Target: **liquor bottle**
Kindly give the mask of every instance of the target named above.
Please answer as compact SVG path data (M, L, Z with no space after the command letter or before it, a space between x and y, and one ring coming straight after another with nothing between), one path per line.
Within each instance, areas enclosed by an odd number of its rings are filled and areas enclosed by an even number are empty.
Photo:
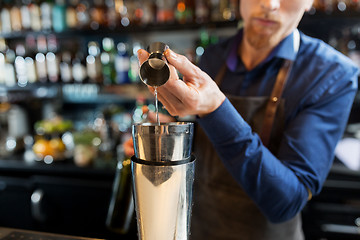
M20 0L16 0L14 5L12 6L10 11L11 25L12 31L13 31L17 32L22 30L21 12L20 7L21 9L21 4Z
M26 55L25 59L26 67L28 82L31 83L37 82L38 80L36 72L35 60L36 50L36 39L33 35L29 34L26 37L25 41L26 43Z
M78 21L77 16L76 7L79 2L79 0L69 0L68 5L67 3L66 14L66 23L67 27L71 29L75 29L78 25Z
M106 25L107 25L105 13L106 13L105 5L103 0L94 0L93 2L93 6L91 6L89 10L91 22L90 23L90 28L94 30L97 30L100 26L102 27Z
M4 53L0 51L0 72L5 73L5 57ZM0 74L0 85L4 85L5 83L5 74Z
M34 31L40 31L42 26L41 25L41 15L40 8L38 2L39 1L32 1L28 6L30 14L31 21L31 29Z
M52 4L48 1L45 1L40 4L41 18L42 30L48 31L52 29L52 8L53 8Z
M78 27L82 29L87 29L90 27L90 23L89 6L89 2L87 1L80 1L76 7Z
M107 27L112 30L116 28L119 24L118 23L118 19L120 19L120 14L118 10L117 12L115 1L118 1L116 0L106 0L105 2L106 6L105 10L106 24Z
M100 57L100 48L97 42L93 41L92 41L88 43L88 55L86 58L86 64L87 74L89 78L89 82L101 84L102 82L102 69Z
M117 54L115 58L115 66L117 75L116 76L116 83L119 84L123 84L128 83L130 82L129 77L130 62L130 58L127 51L127 46L125 43L121 42L117 44Z
M115 4L116 10L117 8L120 15L120 24L124 27L130 26L129 25L132 18L131 13L132 15L132 10L131 1L128 1L123 0L119 1L116 1ZM129 4L130 2L130 6Z
M155 0L148 0L142 2L143 15L141 19L141 23L145 25L154 24L156 21L156 7Z
M194 21L194 1L188 0L177 0L176 8L175 13L175 17L178 23L182 24L186 23L190 23Z
M101 58L103 77L103 81L104 85L110 85L116 83L115 59L116 51L114 46L114 42L112 38L104 38L102 41L103 48L104 50L101 54Z
M47 78L47 72L46 59L45 55L47 52L47 41L45 36L43 35L39 35L37 38L37 53L35 57L36 67L37 74L39 82L45 83L48 79Z
M69 83L73 81L72 70L72 57L70 52L68 51L64 51L62 54L61 58L60 67L60 71L61 81L64 83Z
M72 62L72 72L73 78L75 83L84 83L87 78L86 66L83 52L79 50L76 54L75 57Z
M134 223L134 205L132 189L131 170L131 161L129 156L124 157L123 150L121 149L118 154L118 162L116 170L115 178L113 183L111 199L110 200L106 221L106 225L108 229L115 232L120 234L124 234L128 233Z
M174 3L173 1L161 0L156 0L156 9L157 7L156 19L158 23L170 23L174 22L175 19L174 12Z
M16 77L15 73L14 64L16 56L14 51L12 49L8 48L7 49L5 55L5 70L4 75L6 76L5 81L5 85L11 87L16 85Z
M134 42L132 48L132 54L130 58L130 62L129 77L131 82L134 83L140 82L139 71L140 66L139 65L139 61L137 55L137 51L142 48L143 48L141 43L139 42Z
M0 72L5 73L5 57L6 47L6 43L4 38L0 38ZM0 74L0 83L1 85L5 84L5 74Z
M31 0L22 0L22 6L20 7L21 15L21 19L22 27L24 30L28 30L31 29L31 16L29 8L29 6L31 2Z
M7 34L11 33L12 32L11 23L10 8L9 3L5 2L4 2L0 13L1 17L1 21L0 21L2 25L2 33Z
M26 86L28 83L27 71L26 66L25 57L24 59L25 53L25 46L22 44L17 44L15 52L16 56L14 64L15 68L16 76L18 85L21 86Z
M221 0L210 0L210 21L214 22L218 22L223 20L222 13L220 7L220 1L223 1Z
M143 17L144 13L143 8L143 4L140 0L137 0L133 1L126 1L129 3L127 3L129 14L130 23L133 25L139 25L143 23Z
M53 28L55 32L62 32L67 29L66 20L66 11L65 0L56 0L52 10L52 18Z
M48 48L47 46L48 51L46 54L46 62L47 68L48 78L50 82L58 82L60 77L59 74L59 60L57 55L58 47L58 43L55 35L50 34L47 38Z
M195 1L195 19L196 23L205 23L209 21L210 17L210 11L209 0L197 0L199 1Z

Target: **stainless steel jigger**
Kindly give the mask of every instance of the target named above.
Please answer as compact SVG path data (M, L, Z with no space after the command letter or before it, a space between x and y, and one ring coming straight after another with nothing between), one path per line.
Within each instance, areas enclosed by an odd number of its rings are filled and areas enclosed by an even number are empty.
M147 51L150 53L149 57L140 67L140 77L142 81L146 84L150 86L156 87L165 84L168 80L170 75L170 71L168 66L167 61L164 55L165 50L169 48L166 44L159 42L154 42L147 47Z
M158 125L159 124L144 123L133 126L132 131L134 144L135 154L132 158L132 166L133 188L139 236L139 240L187 240L190 232L190 223L192 203L192 194L195 166L195 157L191 155L191 150L193 134L193 123L174 122Z

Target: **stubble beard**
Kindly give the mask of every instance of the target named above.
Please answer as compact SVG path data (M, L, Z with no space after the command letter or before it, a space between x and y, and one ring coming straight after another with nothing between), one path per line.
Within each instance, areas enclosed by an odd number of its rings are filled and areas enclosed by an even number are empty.
M269 45L270 42L269 37L258 34L251 26L249 27L244 29L244 33L245 39L249 44L251 46L256 49L260 49Z
M249 45L256 49L260 49L262 48L271 46L275 39L276 39L277 31L279 29L263 28L259 27L261 26L256 26L255 23L251 22L244 28L244 36ZM269 16L271 15L267 13L262 13L264 19L273 19L271 20L277 19L273 16Z

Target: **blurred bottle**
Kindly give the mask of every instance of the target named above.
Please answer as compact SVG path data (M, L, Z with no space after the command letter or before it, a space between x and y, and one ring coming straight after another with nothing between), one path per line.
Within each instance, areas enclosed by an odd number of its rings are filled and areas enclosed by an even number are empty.
M4 52L3 54L0 50L0 72L6 73L5 72L5 57ZM4 74L0 74L0 85L4 85L5 83L5 76Z
M28 5L29 13L30 11L31 25L31 30L34 31L40 31L42 27L41 22L41 13L39 5L39 1L33 1Z
M139 75L139 70L140 66L139 65L139 61L137 55L137 51L142 48L143 48L141 43L136 41L133 43L132 50L132 54L130 58L130 65L129 76L130 80L132 83L136 83L141 81Z
M175 13L175 17L177 21L177 22L181 24L194 22L194 11L195 7L194 2L193 0L177 0L176 8Z
M79 0L69 0L69 1L66 8L66 23L67 27L71 29L75 29L78 25L78 23L76 7L79 2Z
M5 57L6 47L6 43L4 38L0 38L0 72L1 72L5 73ZM5 74L0 74L0 85L5 84Z
M222 13L220 7L220 1L223 1L221 0L210 0L210 20L214 22L218 22L223 20Z
M53 7L52 3L48 0L47 1L43 1L40 5L41 17L42 30L49 31L52 29L52 13Z
M209 22L210 18L210 1L208 0L198 0L196 1L195 2L195 19L196 23L204 23Z
M128 1L128 8L130 19L130 23L133 25L140 25L142 24L144 19L143 18L144 14L143 7L143 1L139 0L134 0L136 1Z
M111 105L104 109L96 120L98 129L101 139L101 143L99 147L99 154L102 161L110 163L117 159L117 147L119 144L120 138L120 134L118 128L118 126L114 123L113 118L114 111L118 111L116 106Z
M38 81L36 70L35 62L36 50L36 39L34 35L28 34L26 37L25 41L26 43L26 55L25 60L27 72L27 75L29 83L33 83Z
M28 30L31 29L31 16L29 8L29 4L31 3L31 0L22 0L22 4L20 8L21 14L21 21L22 27L24 30Z
M89 13L89 2L87 1L81 0L76 7L77 17L78 27L82 29L87 29L90 27L90 23L91 19Z
M141 23L145 25L154 24L156 23L156 6L155 1L157 0L146 0L141 2L143 12L142 14Z
M55 35L51 34L49 34L47 39L48 47L48 51L46 54L46 62L47 68L48 78L50 82L58 82L60 78L59 64L58 49L58 42Z
M61 81L64 83L69 83L73 81L72 68L72 59L71 52L67 51L62 52L62 53L60 65L60 71Z
M65 0L55 0L55 3L52 10L52 20L53 28L55 32L62 32L67 29L66 20L66 11Z
M116 83L119 84L123 84L130 83L129 75L130 63L130 58L127 51L127 47L126 43L121 42L117 44L117 54L115 59L116 75Z
M11 21L11 25L12 31L13 31L17 32L22 30L21 12L21 2L20 0L16 0L12 7L11 8L10 13Z
M174 3L173 1L161 0L156 0L157 14L156 18L158 23L171 23L175 21L174 10Z
M6 46L5 61L5 70L4 75L6 76L5 79L5 85L11 87L16 85L16 78L14 66L16 56L14 51L11 49L7 47Z
M107 25L106 11L104 0L93 0L93 5L89 8L90 20L90 28L94 30L96 30L100 28L98 27L103 27Z
M119 12L120 16L120 22L121 26L126 27L130 25L130 19L132 18L131 14L130 14L132 10L131 9L131 5L129 10L129 1L121 0L116 0L115 5L116 10ZM131 4L131 1L130 2Z
M111 38L104 38L102 41L102 45L104 50L101 54L101 58L103 77L103 81L104 85L108 85L115 84L116 82L116 76L115 61L116 49L115 51L114 40Z
M16 56L14 64L15 68L16 76L18 85L21 86L26 86L28 83L27 71L26 66L25 57L25 47L23 44L19 44L16 46L16 50L15 52Z
M76 54L75 57L72 62L72 72L73 78L75 83L83 83L86 81L87 77L86 66L84 54L80 49Z
M114 29L119 25L118 21L120 18L120 13L117 11L116 6L116 1L118 0L105 0L106 8L105 12L106 11L105 15L107 24L107 27L110 29Z
M218 3L218 10L215 10L215 12L219 11L220 17L221 18L216 21L231 21L235 20L238 16L239 15L238 10L239 6L238 5L238 1L236 0L220 0Z
M37 74L39 82L45 83L48 79L47 78L47 71L46 58L45 54L47 53L47 41L45 36L43 35L39 35L37 38L37 53L35 57L36 67Z
M108 229L117 233L124 234L128 233L131 227L134 222L134 206L132 190L131 167L131 161L129 156L124 157L123 149L120 149L118 155L118 162L116 170L115 178L113 183L111 199L110 200L106 221L106 225Z
M1 21L0 21L2 25L2 33L7 34L12 32L11 23L10 9L11 9L10 5L8 1L7 1L3 3L0 14L1 16Z
M88 43L88 55L86 58L86 62L87 74L89 78L89 82L101 84L102 82L102 69L100 57L100 48L97 42L92 41Z

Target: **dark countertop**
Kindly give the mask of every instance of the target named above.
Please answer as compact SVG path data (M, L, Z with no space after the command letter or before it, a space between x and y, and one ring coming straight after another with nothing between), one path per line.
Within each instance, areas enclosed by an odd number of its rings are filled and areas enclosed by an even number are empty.
M38 239L59 240L95 240L95 238L88 238L66 235L49 233L36 231L23 230L23 229L8 228L0 227L0 240L12 240L10 239L16 240L20 239L24 240L28 240L33 239L33 240Z

